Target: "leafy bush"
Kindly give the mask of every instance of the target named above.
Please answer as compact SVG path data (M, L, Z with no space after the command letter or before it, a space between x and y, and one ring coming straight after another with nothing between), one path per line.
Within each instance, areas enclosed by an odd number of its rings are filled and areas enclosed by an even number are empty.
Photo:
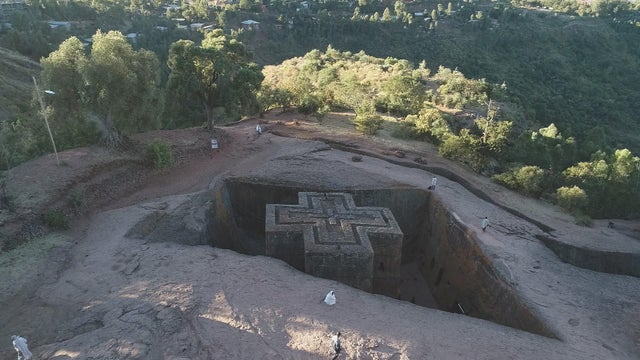
M152 164L154 168L161 169L167 168L173 165L174 161L173 155L171 149L171 145L159 139L155 139L146 146L145 154L145 158L148 163Z
M488 99L489 86L484 79L479 80L467 79L459 70L453 70L440 66L438 71L433 78L441 84L437 89L438 95L438 102L448 107L462 109L468 103L473 103L480 104L486 102Z
M579 186L587 195L589 201L585 210L590 216L598 218L603 217L621 217L627 214L636 214L640 209L640 158L636 157L628 149L619 149L610 155L603 153L594 153L590 162L580 162L566 169L562 173L564 186Z
M418 115L410 115L406 117L405 121L412 123L415 128L417 133L425 135L432 139L435 143L439 143L443 141L445 137L451 135L451 131L448 123L439 110L430 106L425 106L420 111Z
M71 194L70 201L75 210L78 210L82 208L86 205L87 200L86 198L86 194L84 190L76 189L74 189Z
M275 88L264 86L258 94L258 101L260 105L260 109L262 112L266 112L275 108L281 108L284 112L290 107L294 100L293 94L289 91L285 89Z
M575 222L577 225L589 227L592 225L592 219L587 215L581 212L579 212L575 214L574 215Z
M305 114L312 114L318 111L322 105L321 101L316 95L306 94L299 100L298 109L299 112Z
M415 125L408 121L404 121L394 128L392 132L392 136L401 139L409 139L416 140L422 138L421 134L419 134L417 129Z
M419 111L424 99L425 88L419 79L404 74L393 76L382 84L382 91L377 100L377 107L386 112L398 115L403 116Z
M560 206L572 212L576 213L583 210L587 206L588 202L588 197L584 190L579 187L575 186L571 187L566 187L562 186L556 190L556 203Z
M451 135L446 138L439 147L439 151L442 156L464 163L471 167L474 171L479 172L485 165L486 159L481 152L481 141L476 137L470 134L469 129L463 129L459 135Z
M0 197L0 210L3 206L5 207L9 210L11 211L15 211L16 207L15 197L14 196L3 191Z
M499 174L493 176L492 179L497 182L502 184L512 189L532 196L539 197L544 189L545 171L537 166L522 166L522 167Z
M378 130L382 128L383 119L375 113L367 112L362 113L357 113L354 119L354 123L356 130L364 134L369 135L374 135Z
M43 125L36 116L30 116L27 112L18 114L16 118L6 121L0 121L0 168L8 169L34 157L50 151L51 147Z
M69 228L69 220L62 210L58 209L53 209L44 214L44 223L49 227L53 229L60 229L60 230Z

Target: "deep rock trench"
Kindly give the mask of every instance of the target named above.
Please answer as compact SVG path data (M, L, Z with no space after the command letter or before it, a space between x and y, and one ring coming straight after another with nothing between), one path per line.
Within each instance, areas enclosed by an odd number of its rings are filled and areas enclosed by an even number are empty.
M375 189L344 189L292 186L269 183L250 177L230 177L219 180L214 187L212 213L208 216L207 233L211 245L250 255L265 255L265 204L297 204L298 192L306 191L325 192L346 192L352 195L357 206L385 207L390 209L403 232L402 261L403 266L399 295L394 297L420 305L451 312L457 312L548 337L558 338L518 296L516 292L495 268L491 260L481 251L474 234L447 207L426 191L410 187Z

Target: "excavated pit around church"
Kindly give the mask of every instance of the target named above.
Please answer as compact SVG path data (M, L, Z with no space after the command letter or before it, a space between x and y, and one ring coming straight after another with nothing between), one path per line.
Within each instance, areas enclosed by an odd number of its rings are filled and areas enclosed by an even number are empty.
M265 255L265 204L297 204L299 192L307 191L322 192L346 192L352 195L357 206L385 207L390 209L404 234L402 250L402 265L400 295L393 297L423 306L451 312L461 313L541 335L556 338L555 334L530 310L506 281L499 276L490 259L481 250L473 234L449 210L427 191L413 188L375 189L335 189L289 186L263 183L251 178L226 178L215 186L213 211L208 226L211 245L250 255Z

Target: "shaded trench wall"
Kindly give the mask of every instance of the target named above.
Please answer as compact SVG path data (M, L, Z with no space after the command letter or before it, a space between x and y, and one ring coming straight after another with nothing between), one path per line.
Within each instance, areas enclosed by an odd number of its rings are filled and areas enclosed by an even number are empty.
M491 260L481 249L474 232L467 228L456 216L437 199L432 196L429 200L429 219L424 225L425 240L418 244L419 266L422 273L428 280L432 293L443 310L460 311L460 307L468 315L549 337L557 338L553 331L540 320L534 314L496 270Z
M403 264L416 262L422 275L428 282L430 290L441 310L459 312L461 307L469 315L549 337L556 337L550 329L538 319L495 269L491 261L482 251L474 235L453 213L428 191L412 188L376 189L327 189L266 184L251 178L226 178L214 187L214 205L209 224L210 244L217 247L226 248L250 255L265 255L265 236L264 229L266 204L297 204L299 191L332 192L347 192L353 195L356 206L386 207L391 210L404 234L402 257Z

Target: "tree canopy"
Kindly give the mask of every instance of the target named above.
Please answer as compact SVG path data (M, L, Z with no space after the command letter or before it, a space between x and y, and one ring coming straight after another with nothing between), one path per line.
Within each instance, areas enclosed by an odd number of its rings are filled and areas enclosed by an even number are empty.
M171 71L167 87L173 103L167 112L174 115L179 107L174 104L193 104L192 98L197 100L204 110L208 126L212 128L215 124L215 108L223 108L225 114L229 117L237 117L241 114L257 109L256 95L262 81L263 76L258 66L251 61L251 55L244 45L231 36L226 36L222 30L218 29L207 33L200 46L189 40L180 40L172 44L169 53L168 66Z
M57 133L65 133L71 144L77 144L81 139L78 135L86 134L92 125L99 130L103 141L109 145L119 145L121 136L156 127L158 123L158 108L160 101L159 85L160 79L158 60L152 52L145 50L136 51L120 32L112 31L105 33L98 31L94 36L89 56L85 55L83 46L79 39L73 37L62 43L58 49L42 60L43 72L43 86L56 93L51 98L53 113L51 118Z

